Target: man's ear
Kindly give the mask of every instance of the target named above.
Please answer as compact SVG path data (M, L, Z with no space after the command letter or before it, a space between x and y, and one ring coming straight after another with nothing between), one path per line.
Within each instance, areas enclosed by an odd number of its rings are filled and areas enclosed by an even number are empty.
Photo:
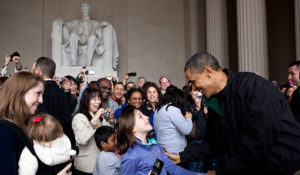
M203 72L201 73L203 73L209 78L213 77L212 76L212 74L214 70L209 66L204 66L203 68Z
M100 145L103 150L105 148L107 143L103 141L100 141Z
M39 75L43 75L42 74L40 67L36 67L35 65L34 72L32 72Z

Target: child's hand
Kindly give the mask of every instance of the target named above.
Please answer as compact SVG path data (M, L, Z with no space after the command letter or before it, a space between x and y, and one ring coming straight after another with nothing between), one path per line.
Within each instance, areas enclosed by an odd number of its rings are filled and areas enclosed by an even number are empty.
M72 163L69 164L56 175L72 175L72 173L70 170L69 172L67 171L71 168L72 164Z

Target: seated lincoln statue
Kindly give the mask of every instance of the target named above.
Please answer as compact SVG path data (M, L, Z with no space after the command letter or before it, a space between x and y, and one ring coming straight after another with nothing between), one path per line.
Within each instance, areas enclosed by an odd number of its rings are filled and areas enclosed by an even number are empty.
M70 22L65 22L61 19L53 20L52 41L52 57L55 61L58 66L89 66L100 67L101 70L105 70L110 71L115 70L118 63L118 59L119 55L118 51L117 44L116 34L112 25L105 21L101 22L91 20L89 15L90 9L90 5L86 3L81 4L82 19L74 20Z

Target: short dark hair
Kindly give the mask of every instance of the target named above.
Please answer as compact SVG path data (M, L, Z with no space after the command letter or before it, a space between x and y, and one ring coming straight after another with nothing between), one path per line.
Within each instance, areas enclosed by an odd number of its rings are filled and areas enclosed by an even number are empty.
M125 88L124 84L122 82L118 82L114 84L114 88L117 84L123 85L122 86Z
M160 85L161 84L161 80L164 78L166 78L170 83L170 79L166 76L164 75L160 77L159 80Z
M143 92L139 89L137 88L133 88L131 89L127 92L126 99L128 101L134 92L138 92L142 95L140 96L143 96Z
M98 95L101 99L101 95L97 88L96 89L91 87L87 87L84 91L83 93L80 101L79 112L84 114L88 119L89 121L93 118L92 117L89 111L90 101L92 98Z
M292 67L292 66L296 65L297 68L300 72L300 61L294 61L288 65L288 67Z
M127 86L130 84L134 84L136 88L136 86L135 83L131 81L127 83L126 82L125 89L126 90L127 90Z
M92 87L96 89L99 89L98 82L96 81L90 81L89 86L90 87Z
M74 82L75 84L76 82L77 88L78 89L79 89L79 85L75 78L74 77L70 75L66 75L65 78L69 80Z
M114 128L113 128L109 126L102 126L98 128L95 133L94 136L95 141L97 146L100 150L102 149L101 145L101 141L108 143L108 139L111 135L115 133L115 132Z
M97 80L98 86L99 88L100 86L100 85L102 81L106 81L110 83L111 85L111 81L106 78L101 78Z
M10 55L12 59L13 57L17 56L20 57L20 54L18 52L14 52Z
M55 62L51 59L46 57L41 57L37 59L35 66L40 68L42 74L48 76L49 78L53 78L55 73L56 66Z
M146 78L144 77L138 77L138 81L142 79L146 82Z
M199 53L193 55L186 63L184 68L184 72L188 70L186 69L190 69L191 72L196 72L200 73L203 71L204 67L205 66L209 66L214 70L218 71L218 70L222 68L220 66L217 59L212 55L208 53L205 52Z

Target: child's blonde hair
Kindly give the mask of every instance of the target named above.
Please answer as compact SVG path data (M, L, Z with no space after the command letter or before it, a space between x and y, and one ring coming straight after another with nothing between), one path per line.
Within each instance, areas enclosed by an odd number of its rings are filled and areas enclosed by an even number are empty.
M40 143L50 142L63 135L63 129L59 121L52 116L48 114L38 114L36 115L30 119L30 121L28 125L28 135L31 141L35 140L36 141Z

